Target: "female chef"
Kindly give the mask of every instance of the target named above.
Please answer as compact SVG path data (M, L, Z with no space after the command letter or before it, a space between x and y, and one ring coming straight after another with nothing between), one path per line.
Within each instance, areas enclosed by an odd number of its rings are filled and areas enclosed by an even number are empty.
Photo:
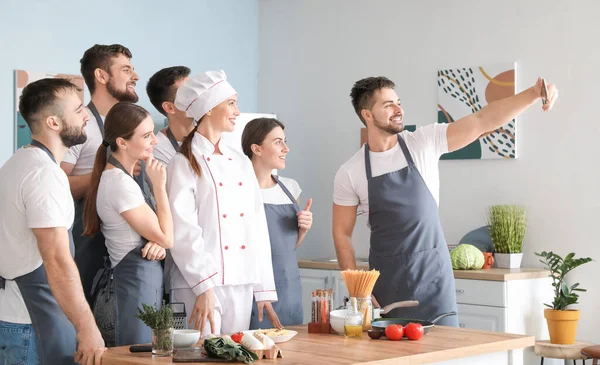
M242 135L242 150L251 160L261 191L266 214L271 245L273 269L278 300L273 306L282 326L303 324L302 296L298 294L302 292L301 280L296 255L296 249L301 243L312 224L312 214L309 210L313 199L309 199L304 210L299 210L298 201L301 191L297 182L292 179L272 175L272 170L281 170L285 168L285 158L289 151L284 132L284 125L278 120L271 118L260 118L250 121L246 126ZM267 321L263 322L253 307L250 329L267 328L277 326Z
M145 109L134 104L121 102L113 106L107 115L104 126L105 136L96 156L90 188L84 211L84 234L93 235L101 228L110 258L110 264L98 274L94 284L94 315L108 346L119 346L151 342L151 331L141 320L135 317L138 308L144 303L149 305L160 304L162 297L163 270L160 262L165 256L165 250L173 246L173 224L166 191L166 168L152 156L153 147L157 142L153 132L154 128L153 120ZM138 160L146 160L146 173L152 184L152 193L146 183L141 188L133 177L133 170ZM111 152L107 157L109 147Z
M166 266L166 278L171 284L171 302L183 302L191 325L205 333L228 334L249 329L253 298L257 299L258 311L266 310L270 318L277 322L271 303L277 299L273 275L268 229L260 191L251 163L239 149L228 145L222 132L232 132L239 112L237 104L237 93L227 81L225 71L209 71L186 80L178 89L175 101L176 107L198 122L195 128L185 139L180 150L168 165L167 190L173 214L175 247L171 250Z

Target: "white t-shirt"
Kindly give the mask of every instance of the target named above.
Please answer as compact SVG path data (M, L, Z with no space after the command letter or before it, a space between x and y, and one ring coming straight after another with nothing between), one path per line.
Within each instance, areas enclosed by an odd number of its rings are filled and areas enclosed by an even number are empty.
M289 197L285 193L278 183L277 185L270 188L261 189L263 203L268 204L280 205L292 203ZM296 201L300 195L302 191L296 181L290 178L278 176L279 180L283 183L290 192Z
M153 152L154 157L165 165L167 165L173 157L177 153L166 135L159 130L156 135L157 143L154 147ZM178 142L179 146L183 143L178 141Z
M439 174L438 165L440 156L448 152L447 139L446 135L448 124L436 123L417 128L415 132L404 131L400 133L406 144L417 169L420 173L439 206ZM340 167L336 174L334 182L334 194L333 199L335 204L343 206L359 206L358 210L368 216L369 209L368 202L368 187L366 174L364 145L359 151ZM373 177L396 171L409 165L398 142L394 147L384 152L370 152L371 169Z
M32 272L42 264L42 260L33 228L45 228L64 227L68 229L72 226L74 217L74 204L70 191L68 179L64 172L43 150L34 147L20 148L0 169L0 179L2 183L0 190L0 275L6 279L13 279ZM31 320L21 294L15 281L6 280L5 290L0 290L0 320L7 322L29 324Z
M88 108L86 108L89 118L85 128L87 136L86 142L82 144L70 147L64 157L63 162L69 163L75 165L71 174L74 176L79 176L88 174L92 172L97 151L102 142L102 133L94 116ZM102 120L106 117L101 116Z
M142 190L133 178L117 168L107 170L103 171L99 185L97 197L97 212L102 222L101 226L101 230L105 238L105 242L111 261L113 268L133 249L141 244L141 237L128 223L122 216L121 213L146 204Z

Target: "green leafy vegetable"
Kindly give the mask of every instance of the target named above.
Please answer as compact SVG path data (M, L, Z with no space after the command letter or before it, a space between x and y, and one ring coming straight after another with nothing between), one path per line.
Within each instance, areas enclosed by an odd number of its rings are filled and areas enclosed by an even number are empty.
M226 338L220 337L206 338L203 345L205 350L210 357L224 358L230 361L236 360L241 361L247 364L258 360L258 356L244 346Z
M484 264L484 256L482 252L476 247L472 245L468 244L460 244L450 252L451 259L453 270L460 270L481 269Z

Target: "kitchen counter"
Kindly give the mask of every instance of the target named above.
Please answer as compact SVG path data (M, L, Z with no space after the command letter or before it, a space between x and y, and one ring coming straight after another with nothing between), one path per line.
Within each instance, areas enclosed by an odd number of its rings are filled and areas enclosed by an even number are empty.
M541 268L528 268L510 269L490 268L492 269L478 270L454 270L454 277L458 279L486 280L491 281L504 281L530 279L535 279L548 277L550 273L549 271ZM337 262L338 261L304 260L299 260L298 263L300 268L330 270L341 270ZM368 263L364 261L357 263L357 269L362 270L369 270Z
M330 364L382 364L409 365L430 363L451 364L508 364L508 353L535 346L535 337L494 332L438 326L433 328L421 339L417 341L401 340L403 341L371 340L365 332L362 339L347 339L339 335L319 334L307 333L307 326L295 326L288 328L298 331L298 335L288 342L279 344L284 357L276 360L263 360L253 363L258 365L275 363L280 364L309 364L313 365ZM153 359L151 353L129 353L128 346L109 349L103 358L102 365L147 364L161 364L172 363L171 357ZM210 362L205 364L223 364Z

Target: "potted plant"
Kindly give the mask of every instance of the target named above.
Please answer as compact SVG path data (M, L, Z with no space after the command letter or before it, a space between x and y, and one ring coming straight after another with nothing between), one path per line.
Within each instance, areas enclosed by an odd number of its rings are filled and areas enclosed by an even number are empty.
M521 264L523 240L526 232L527 226L525 207L516 205L495 205L490 207L488 217L489 234L494 246L494 254L496 266L500 268L519 268Z
M566 308L569 306L578 303L578 296L577 292L585 292L586 290L579 287L579 283L575 283L570 286L565 282L565 275L579 266L592 261L590 257L582 258L575 258L575 253L569 253L564 259L556 253L543 251L535 254L545 259L540 261L550 272L554 294L554 298L552 305L544 303L548 308L543 312L546 319L550 336L550 342L554 344L571 344L575 343L577 326L580 315L579 310Z
M169 356L173 353L174 331L174 321L172 309L163 301L161 308L159 309L154 306L150 306L142 302L142 309L138 308L138 312L135 316L144 322L152 331L152 351L153 355L162 356Z

